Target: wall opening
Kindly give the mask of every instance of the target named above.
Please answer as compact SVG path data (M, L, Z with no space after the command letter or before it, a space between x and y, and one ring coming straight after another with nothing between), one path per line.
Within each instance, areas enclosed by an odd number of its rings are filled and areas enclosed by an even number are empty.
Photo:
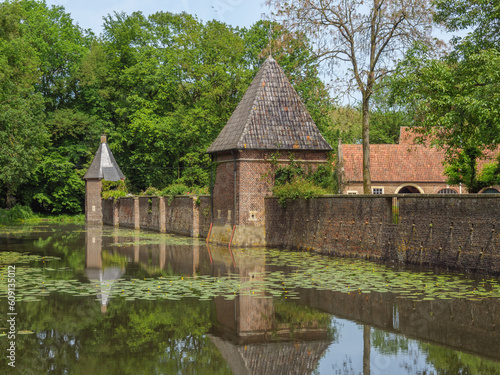
M498 194L500 193L497 189L493 188L488 188L483 191L480 193L487 194Z
M409 185L406 185L399 189L400 190L396 193L399 194L419 194L421 193L419 189L417 187Z

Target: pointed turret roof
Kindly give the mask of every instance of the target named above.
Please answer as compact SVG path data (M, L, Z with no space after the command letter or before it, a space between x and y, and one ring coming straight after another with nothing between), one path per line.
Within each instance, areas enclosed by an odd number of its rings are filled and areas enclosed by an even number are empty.
M328 151L332 149L320 133L317 127L299 96L276 61L270 56L264 63L227 123L217 138L208 149L207 153L213 153L235 149L300 150L309 150Z
M101 143L91 164L83 179L103 179L109 181L118 181L125 178L114 158L108 145L106 141L106 137L102 135L101 139Z

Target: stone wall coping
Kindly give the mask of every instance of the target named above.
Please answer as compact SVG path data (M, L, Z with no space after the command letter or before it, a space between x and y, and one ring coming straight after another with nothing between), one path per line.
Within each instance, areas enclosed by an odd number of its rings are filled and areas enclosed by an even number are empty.
M489 199L493 198L500 199L500 194L351 194L353 195L345 194L334 194L330 195L324 195L309 199L309 200L316 199L368 199L395 198L401 198L424 199L435 198L458 199ZM268 196L264 199L279 199L278 197L272 196Z
M116 199L124 199L143 198L154 198L169 197L169 195L133 195L129 196L119 197ZM174 195L174 197L179 198L199 197L205 197L210 198L210 195L202 194L200 195ZM110 198L113 199L115 198Z

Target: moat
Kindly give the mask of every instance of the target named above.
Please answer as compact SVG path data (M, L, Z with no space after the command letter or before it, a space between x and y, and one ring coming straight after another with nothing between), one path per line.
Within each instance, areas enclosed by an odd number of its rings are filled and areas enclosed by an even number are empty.
M364 374L500 374L500 278L410 270L366 261L271 249L231 249L207 245L203 240L149 232L79 225L39 225L0 228L0 260L2 269L0 293L0 348L4 354L10 346L8 319L9 310L8 288L9 270L15 269L15 368L10 367L7 355L0 357L0 373L39 374Z

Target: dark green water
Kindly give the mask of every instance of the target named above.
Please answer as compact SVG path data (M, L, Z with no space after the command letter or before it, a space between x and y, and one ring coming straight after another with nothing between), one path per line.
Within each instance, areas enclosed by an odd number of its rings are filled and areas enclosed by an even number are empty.
M120 229L49 225L32 227L0 228L0 350L0 374L322 374L500 374L500 284L498 278L467 277L458 274L409 271L363 261L327 257L268 249L235 249L207 246L204 242L187 238ZM15 278L15 304L8 305L9 278ZM15 345L15 369L8 355L12 340ZM12 334L8 320L14 316L16 321Z

